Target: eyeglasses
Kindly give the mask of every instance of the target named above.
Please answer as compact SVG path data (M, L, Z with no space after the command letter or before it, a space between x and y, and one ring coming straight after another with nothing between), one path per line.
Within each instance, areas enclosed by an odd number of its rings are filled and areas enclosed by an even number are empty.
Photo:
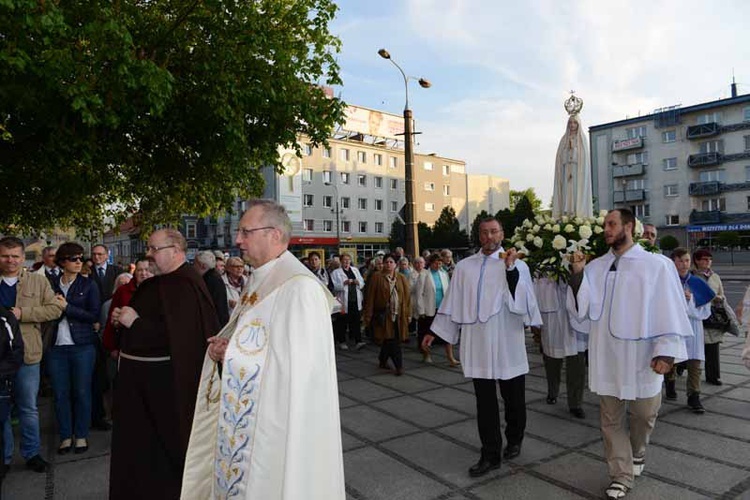
M146 246L147 251L152 252L150 253L155 253L161 250L169 248L174 248L175 246L173 243L172 245L156 246L154 246L150 245Z
M253 233L257 231L271 229L276 229L272 226L264 226L264 227L249 229L242 228L242 227L238 228L238 232L242 235L243 239L248 237Z
M62 260L69 262L83 262L84 260L85 259L81 256L75 256L71 257L68 257Z

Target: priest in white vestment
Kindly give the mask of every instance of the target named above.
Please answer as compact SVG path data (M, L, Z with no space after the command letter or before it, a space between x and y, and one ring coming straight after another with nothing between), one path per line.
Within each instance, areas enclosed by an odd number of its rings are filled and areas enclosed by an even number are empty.
M335 301L327 288L287 250L292 226L284 208L271 200L251 200L241 220L236 242L254 271L228 324L210 343L201 378L185 468L181 499L213 499L270 500L345 499L343 464L335 358L332 340L331 311Z
M461 336L460 356L465 376L473 379L477 405L478 429L482 446L480 460L468 470L471 477L478 477L500 467L501 458L510 459L520 454L526 423L525 392L525 375L529 370L525 345L524 324L537 325L541 323L528 266L517 258L515 249L511 249L501 259L503 232L501 224L493 217L480 222L479 237L483 249L477 254L461 261L456 265L451 283L431 326L431 331L450 344L456 344ZM507 447L502 451L502 439L496 388L496 380L499 385L505 409ZM426 334L422 346L428 349L434 339L434 335Z
M601 429L611 482L605 493L608 498L623 498L633 486L634 478L643 471L647 443L654 426L661 401L661 388L664 374L670 370L675 362L686 359L685 338L692 335L684 295L675 266L662 256L649 253L633 241L635 218L627 208L609 211L605 219L604 234L611 251L587 265L579 252L571 264L572 273L567 304L569 312L576 321L590 319L589 371L590 389L600 396ZM631 422L626 423L626 412Z

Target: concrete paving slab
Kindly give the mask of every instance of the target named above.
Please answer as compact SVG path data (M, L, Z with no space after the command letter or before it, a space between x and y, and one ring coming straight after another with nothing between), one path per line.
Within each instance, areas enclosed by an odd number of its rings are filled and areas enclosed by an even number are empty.
M605 463L579 453L572 453L545 463L536 468L535 472L542 476L548 477L583 492L601 498L604 490L610 482L607 471L607 467Z
M467 419L465 421L445 426L435 430L438 433L443 434L467 447L474 450L476 454L476 461L478 459L481 448L481 444L479 438L477 428L477 424L475 419Z
M339 408L345 408L358 405L362 403L353 400L347 397L340 394L339 397Z
M408 374L436 383L446 385L456 385L465 383L467 380L460 368L449 369L432 366L421 366Z
M391 374L380 374L366 379L370 382L386 386L404 393L416 393L440 387L440 385L421 378L411 376L409 371L406 374L398 377Z
M662 421L669 422L687 427L688 429L703 430L727 437L733 437L745 440L750 441L750 428L747 419L743 419L715 414L708 412L704 415L700 415L701 419L697 420L695 414L687 412L676 412L661 417Z
M359 494L356 498L365 498L369 500L423 500L432 499L449 492L451 488L424 475L381 451L371 448L365 448L346 453L344 457L345 474L348 486Z
M585 425L576 421L570 421L550 416L534 411L529 411L527 414L527 423L526 432L565 447L575 447L583 445L593 440L600 439L600 431L598 427Z
M721 396L714 396L706 399L703 403L707 411L733 416L740 418L750 416L750 401L740 401L732 399L728 399Z
M732 389L726 392L722 393L722 397L735 399L742 401L750 401L750 387L737 387L739 388Z
M381 385L375 384L363 379L354 379L339 383L339 388L340 392L354 400L368 402L389 398L401 396L400 392L388 388Z
M368 445L363 441L362 441L343 430L341 434L342 438L342 448L344 452L354 449L362 447Z
M99 458L93 457L60 464L55 466L55 475L54 500L100 500L107 497L102 496L102 492L108 492L109 464L109 454ZM85 481L80 480L85 477Z
M461 421L470 418L465 414L442 408L432 403L405 396L380 402L374 403L373 407L378 408L401 419L425 428L431 428L445 425Z
M476 400L474 395L451 387L440 387L442 388L419 393L419 398L431 401L442 406L447 406L467 415L476 416Z
M357 436L361 436L372 441L377 442L387 440L394 437L413 433L419 430L417 427L401 420L392 417L368 407L358 406L341 410L341 419L342 427L348 432Z
M657 421L656 427L651 439L651 443L673 449L734 464L743 467L750 463L750 443L732 438L718 436L701 430L687 430L683 427L674 425L668 422Z
M579 495L574 492L525 473L520 473L502 477L472 490L472 493L478 498L482 500L495 500L501 498L513 499L518 498L573 500L588 498Z

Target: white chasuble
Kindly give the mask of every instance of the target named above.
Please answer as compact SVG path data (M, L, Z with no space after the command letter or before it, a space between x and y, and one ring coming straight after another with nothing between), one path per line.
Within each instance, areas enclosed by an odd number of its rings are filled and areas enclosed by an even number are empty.
M333 298L313 274L296 266L297 259L288 254L292 258L282 257L257 269L229 323L220 335L229 338L220 378L213 362L206 355L185 469L181 499L297 500L316 498L345 500L342 450L337 386L330 314Z
M579 344L575 330L571 327L566 306L568 284L561 282L556 282L545 277L541 277L534 281L534 289L542 318L541 335L541 341L544 354L549 357L559 359L575 355L579 352Z

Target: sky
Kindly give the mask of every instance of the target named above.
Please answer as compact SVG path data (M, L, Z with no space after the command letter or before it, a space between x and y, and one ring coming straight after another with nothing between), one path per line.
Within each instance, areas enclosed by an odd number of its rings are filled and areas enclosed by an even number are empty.
M568 120L563 104L572 89L584 102L581 117L585 128L653 112L657 108L680 104L684 106L729 97L733 74L740 94L750 93L750 1L636 0L617 2L602 0L530 0L513 2L500 0L338 0L339 12L329 29L343 41L338 59L344 85L335 90L345 102L401 115L405 99L403 79L395 67L376 53L384 47L409 76L428 78L433 87L425 89L410 81L409 99L416 123L416 151L466 161L468 173L491 174L509 179L511 190L533 187L546 205L551 200L555 152Z

